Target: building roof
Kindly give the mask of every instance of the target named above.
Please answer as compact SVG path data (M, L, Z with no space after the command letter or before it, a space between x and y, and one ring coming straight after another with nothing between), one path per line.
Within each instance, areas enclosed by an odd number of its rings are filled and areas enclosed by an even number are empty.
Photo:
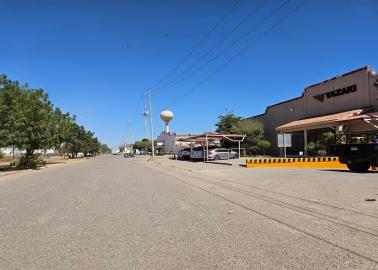
M311 88L315 86L323 84L336 79L350 75L354 73L359 72L365 70L375 75L376 73L374 69L370 66L365 66L351 71L331 78L308 86L303 89L301 96L296 97L288 100L283 101L267 106L264 113L244 118L247 119L252 119L256 117L264 116L268 111L270 108L294 101L303 98L306 92Z
M362 114L353 116L346 119L341 119L336 121L339 122L341 122L357 120L363 120L365 119L372 120L370 119L374 120L378 119L378 112L371 112L373 113Z
M197 135L195 134L176 134L176 138L186 138Z
M354 109L356 110L352 110L339 113L322 116L305 119L293 121L286 124L280 126L275 129L278 131L287 131L302 130L305 128L307 128L319 126L326 126L330 124L336 123L338 121L349 119L352 117L362 114L364 111L364 109Z

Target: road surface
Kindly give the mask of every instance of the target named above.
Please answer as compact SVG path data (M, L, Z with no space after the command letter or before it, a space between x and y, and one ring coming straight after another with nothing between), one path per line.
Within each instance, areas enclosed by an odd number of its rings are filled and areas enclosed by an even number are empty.
M277 182L277 189L264 187L248 170L224 168L220 165L198 165L185 171L181 162L179 168L163 162L148 162L138 159L125 159L120 156L103 156L93 159L26 174L0 178L0 269L232 269L378 269L378 215L376 202L363 202L356 206L344 204L341 200L342 195L336 194L333 202L330 189L338 189L331 185L324 187L324 196L317 200L298 190L302 182L311 181L298 176L297 170L283 172L280 179L287 173L287 182L297 183L290 188L284 187L278 176L270 177L268 171L255 171L261 175L266 173L270 186ZM341 174L341 178L364 177L359 186L366 185L366 189L378 193L377 173L361 176ZM238 178L238 174L250 173L243 181ZM212 166L223 168L210 170L197 166ZM322 172L323 176L337 175L337 172ZM353 189L350 195L353 200Z

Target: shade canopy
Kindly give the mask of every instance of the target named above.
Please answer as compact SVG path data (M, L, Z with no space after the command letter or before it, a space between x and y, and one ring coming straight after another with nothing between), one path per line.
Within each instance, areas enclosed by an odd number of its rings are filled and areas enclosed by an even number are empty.
M364 111L364 109L356 109L339 113L322 116L293 121L286 124L280 126L276 128L277 131L284 132L300 131L306 129L316 128L320 128L329 126L337 124L338 121L344 121L351 118L351 117L355 117L361 115Z

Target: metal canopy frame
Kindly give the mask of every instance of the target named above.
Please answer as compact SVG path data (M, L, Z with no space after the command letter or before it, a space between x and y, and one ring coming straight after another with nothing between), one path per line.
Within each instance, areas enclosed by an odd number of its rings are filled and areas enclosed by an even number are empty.
M353 121L363 121L369 125L377 129L378 129L378 124L372 123L378 121L378 114L376 111L375 113L371 113L363 114L347 117L342 119L327 121L324 122L306 126L282 128L278 129L277 129L281 135L282 134L293 132L302 132L303 130L304 138L304 150L306 157L307 155L307 132L310 130L318 129L323 128L330 128L334 130L334 131L338 131L336 127L342 123L343 124L349 126L349 123Z
M363 120L370 125L376 128L377 129L378 129L378 125L372 123L372 121L374 121L378 122L378 117L376 118L364 118Z
M192 142L201 141L205 140L206 144L206 157L204 154L204 161L208 161L209 143L209 139L225 139L232 142L238 142L238 152L239 158L241 153L240 143L244 141L246 134L226 134L210 132L205 133L189 137L185 139L179 139L178 141Z

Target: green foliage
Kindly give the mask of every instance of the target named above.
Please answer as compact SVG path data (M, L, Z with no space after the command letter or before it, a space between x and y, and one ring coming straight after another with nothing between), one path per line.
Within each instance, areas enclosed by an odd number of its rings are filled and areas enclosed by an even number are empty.
M333 142L334 138L334 133L331 131L327 131L329 132L325 132L321 135L320 139L320 143L323 144L327 145Z
M13 82L7 79L6 75L0 75L0 147L12 146L16 144L19 140L17 136L18 131L21 128L18 119L19 114L16 109L18 105L20 98L21 94L21 90L17 81Z
M0 123L1 127L0 136L3 146L14 146L20 149L25 149L28 155L32 155L36 149L45 149L52 146L52 131L51 127L52 121L52 106L46 93L41 89L32 89L27 86L21 86L16 82L11 82L2 76L0 92L0 112L1 118Z
M36 169L41 166L44 166L46 162L39 156L41 155L35 154L30 155L24 154L26 155L22 155L17 161L16 164L16 168L19 169L24 169L29 168Z
M234 127L239 123L242 118L238 116L236 116L232 113L228 113L225 115L219 115L218 117L219 121L214 125L217 126L216 132L223 133L231 133Z
M317 142L309 142L307 146L307 151L309 155L318 155L318 152L323 153L326 149L326 147L324 145L320 144Z
M256 155L262 151L265 155L265 151L271 147L270 141L263 140L264 128L263 124L259 121L251 119L244 119L231 113L226 114L218 116L219 120L216 124L217 128L216 131L222 133L226 133L245 134L246 136L243 145L245 147L248 149L249 154ZM227 147L226 143L227 144L231 144L229 142L225 142L225 147Z
M270 148L271 147L271 143L267 140L263 139L259 141L258 141L257 145L261 150L262 154L266 155L265 154L266 150Z
M143 139L140 141L135 141L133 145L133 147L134 149L143 150L150 152L152 151L151 141L150 141L147 139Z
M255 156L255 155L259 154L260 150L261 149L257 146L250 146L248 149L248 154L251 155Z
M246 134L245 142L251 145L255 145L262 139L264 131L264 128L262 123L258 121L254 120L242 120L237 123L231 130L232 133L241 134Z
M0 159L3 159L4 158L4 154L0 148Z
M31 168L40 161L33 155L35 150L53 148L57 149L62 153L70 153L72 157L76 157L79 152L83 152L85 156L93 156L102 153L107 153L111 150L105 145L102 145L94 135L94 133L87 131L83 127L76 124L75 117L68 113L64 113L58 108L54 108L49 99L47 94L41 89L32 89L26 83L23 87L16 81L11 81L4 75L0 75L0 147L15 147L21 150L26 150L26 154L19 161L19 167L24 167L30 165Z

